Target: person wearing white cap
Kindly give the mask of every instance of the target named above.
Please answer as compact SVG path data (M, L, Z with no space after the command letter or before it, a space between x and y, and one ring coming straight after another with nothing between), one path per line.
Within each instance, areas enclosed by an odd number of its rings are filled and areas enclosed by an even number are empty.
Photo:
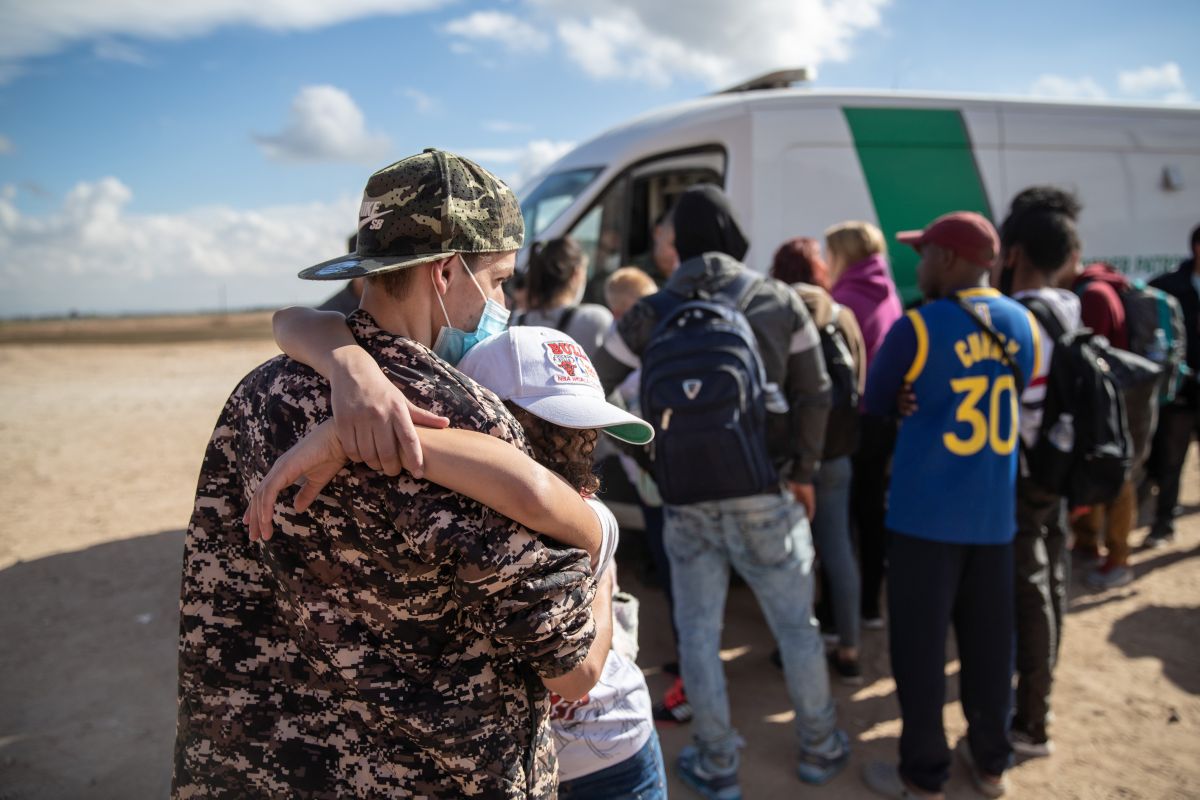
M555 329L519 326L479 342L459 363L460 372L498 394L525 428L527 437L541 466L510 445L488 435L460 429L417 428L428 479L489 506L523 524L573 546L585 547L594 536L580 535L582 529L602 528L600 551L593 560L599 596L611 597L614 579L610 566L618 539L617 521L601 502L590 496L600 485L590 468L598 430L632 444L647 444L654 434L649 424L607 402L591 361L577 341ZM571 702L552 695L552 725L559 764L559 798L575 799L638 797L652 799L666 797L665 774L644 677L634 662L637 635L617 625L598 683L584 698ZM307 479L294 501L301 511L347 460L332 421L324 423L276 462L255 493L246 517L253 538L270 538L271 514L278 492L300 477ZM612 627L611 617L602 620L597 612L598 630ZM568 481L544 480L549 469Z

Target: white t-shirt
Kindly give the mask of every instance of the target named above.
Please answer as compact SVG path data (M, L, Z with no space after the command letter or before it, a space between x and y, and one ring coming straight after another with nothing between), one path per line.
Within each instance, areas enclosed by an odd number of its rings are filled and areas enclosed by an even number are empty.
M1046 383L1054 348L1054 340L1039 322L1038 329L1041 352L1038 373L1028 380L1021 398L1020 433L1026 446L1032 446L1036 443L1038 431L1042 420L1046 391ZM1080 299L1072 292L1064 289L1044 288L1020 292L1012 296L1016 300L1027 297L1036 297L1048 307L1067 332L1082 326Z
M641 671L634 662L610 649L599 681L584 697L576 701L566 701L552 694L551 726L556 744L560 781L572 780L613 766L635 755L649 740L653 727L650 695ZM595 498L588 498L588 502L600 519L604 535L597 577L609 568L619 539L618 525L610 510Z
M585 501L598 517L602 530L602 540L597 561L597 567L594 573L594 580L599 580L612 563L619 541L619 525L611 511L603 502L592 496L584 497Z

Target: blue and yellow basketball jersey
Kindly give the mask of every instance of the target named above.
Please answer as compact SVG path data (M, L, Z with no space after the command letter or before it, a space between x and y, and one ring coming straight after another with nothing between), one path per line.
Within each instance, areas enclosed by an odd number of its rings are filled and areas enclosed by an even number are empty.
M876 359L899 357L902 363L871 373L881 384L909 383L916 395L917 411L901 421L894 457L887 518L888 528L912 536L954 543L1001 544L1012 540L1015 530L1015 485L1018 463L1019 433L1018 427L1019 389L1013 370L1002 359L998 343L952 299L942 299L910 312L889 331L892 347L886 341ZM999 334L1025 385L1038 370L1040 355L1037 325L1024 307L991 289L978 288L959 293L983 319L988 320ZM905 352L912 352L911 360L903 361Z

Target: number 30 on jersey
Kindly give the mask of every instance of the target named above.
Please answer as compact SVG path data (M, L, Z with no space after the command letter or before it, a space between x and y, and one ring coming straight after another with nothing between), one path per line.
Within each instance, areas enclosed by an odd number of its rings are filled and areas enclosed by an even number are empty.
M1012 453L1016 445L1018 433L1018 402L1015 380L1012 374L1003 374L992 379L988 376L972 376L951 380L950 384L953 391L961 397L955 413L955 421L969 425L970 435L962 439L954 432L943 433L943 443L951 453L961 456L973 456L988 446L998 455L1005 456ZM1008 407L1006 432L1000 430L1004 405Z

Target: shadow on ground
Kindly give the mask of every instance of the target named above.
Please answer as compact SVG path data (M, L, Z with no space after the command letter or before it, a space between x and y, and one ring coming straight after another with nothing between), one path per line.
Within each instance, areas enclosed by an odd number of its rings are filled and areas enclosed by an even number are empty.
M1129 658L1157 658L1161 663L1163 675L1181 689L1195 695L1200 693L1200 607L1148 606L1133 612L1119 620L1113 626L1108 638Z
M183 531L165 531L17 564L0 571L0 690L0 798L164 798L169 790L174 724L177 614Z

